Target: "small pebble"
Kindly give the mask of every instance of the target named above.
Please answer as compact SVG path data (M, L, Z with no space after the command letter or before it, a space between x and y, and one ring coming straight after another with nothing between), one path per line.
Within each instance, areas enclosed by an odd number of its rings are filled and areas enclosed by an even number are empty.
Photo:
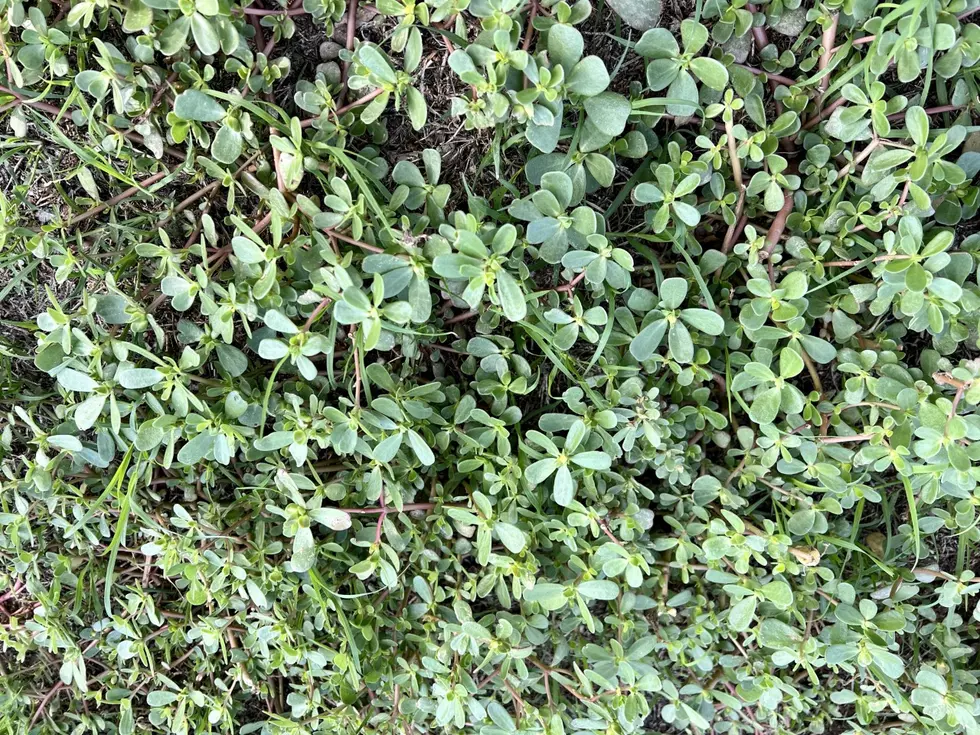
M742 36L732 36L723 46L724 51L733 55L736 63L745 63L752 48L752 37L751 33L747 33Z
M321 44L319 51L321 59L326 60L333 60L338 58L342 49L341 45L333 41L328 40Z
M800 7L792 10L786 11L772 27L773 30L783 35L793 37L800 35L806 25L806 11Z
M328 84L338 84L341 80L341 70L339 65L335 62L331 61L320 64L317 67L317 75L323 77Z

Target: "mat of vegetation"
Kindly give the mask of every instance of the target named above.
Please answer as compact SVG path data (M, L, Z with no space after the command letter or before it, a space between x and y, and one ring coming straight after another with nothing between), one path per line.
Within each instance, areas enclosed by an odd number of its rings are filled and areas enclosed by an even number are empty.
M980 187L980 4L975 0L615 0L254 0L0 0L0 734L509 735L980 733L980 347Z

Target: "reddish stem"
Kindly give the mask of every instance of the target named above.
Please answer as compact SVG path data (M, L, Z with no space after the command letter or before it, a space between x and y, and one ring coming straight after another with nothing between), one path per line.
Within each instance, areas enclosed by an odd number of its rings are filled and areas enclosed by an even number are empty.
M870 43L871 43L878 37L875 35L869 35L867 36L860 37L851 41L851 45L852 47ZM836 53L842 49L845 45L838 46L832 49L832 53Z
M756 44L756 52L758 53L769 44L768 38L765 29L761 26L757 27L753 24L752 31ZM751 3L746 3L745 9L754 14L758 12L757 7Z
M839 13L834 13L830 27L823 32L822 41L823 52L820 58L818 68L822 73L827 70L832 59L833 53L833 47L836 39L839 17ZM820 94L817 102L819 111L824 96L829 88L830 78L829 74L825 74L821 79L819 83Z
M784 196L784 202L783 206L776 214L771 224L766 237L767 245L765 252L769 277L771 284L775 285L774 271L772 259L772 254L785 229L787 219L793 208L793 196L791 192L786 192Z
M924 112L928 115L938 114L957 111L964 109L964 105L958 105L949 104L930 108L925 108ZM903 110L902 112L894 113L887 116L888 120L890 121L903 119L906 113Z
M286 189L285 181L281 170L280 161L280 155L279 150L273 147L273 159L277 182L277 187L279 191L285 193Z
M366 95L336 110L335 115L338 117L355 108L370 101L384 92L385 90L381 88L377 88ZM306 119L301 122L301 127L305 128L313 125L320 117L315 117Z
M0 93L4 93L12 95L18 100L20 104L31 106L50 114L57 115L61 114L62 110L55 106L42 101L24 97L20 94L9 88L0 85Z
M807 130L812 128L818 124L823 120L831 116L833 112L847 101L845 97L839 97L812 117L803 125L803 129Z
M747 216L744 212L744 203L746 194L746 190L739 177L736 182L739 187L739 195L735 212L735 220L728 229L724 238L721 252L727 254L733 245L740 236L747 222ZM737 153L731 154L737 156Z
M575 278L568 283L557 287L553 290L557 292L571 293L575 288L584 278L587 272L583 270L582 272L578 274Z
M876 136L861 152L857 157L850 162L844 165L838 172L838 180L849 174L850 171L869 157L880 144L879 140Z
M14 597L22 590L25 584L23 580L18 580L15 584L13 588L0 597L0 602L5 602L5 601Z
M248 16L255 33L254 39L256 48L264 48L265 44L264 33L261 26L260 17L257 13L253 13Z
M317 318L332 301L329 297L324 297L307 319L301 330L303 332L308 331Z
M470 311L465 313L451 318L445 321L444 324L446 326L462 322L472 318L478 316L478 311Z
M361 380L359 352L356 346L353 349L353 355L355 374L355 406L359 408L360 406ZM353 331L352 333L352 343L353 341Z
M901 209L905 205L908 195L911 182L911 179L907 179L904 185L902 193L898 203L898 208Z
M353 52L354 46L356 27L358 0L350 0L348 7L348 19L346 33L346 47L348 51ZM345 61L343 66L342 77L343 86L339 98L340 103L344 103L348 89L348 85L350 62Z
M249 8L236 8L233 12L239 12L246 15L259 16L297 16L304 15L309 12L302 7L293 7L286 9L264 9L248 7Z
M526 33L522 45L522 50L528 53L533 39L534 31L533 23L538 13L538 4L537 0L531 0L531 10L528 19Z
M109 200L100 204L73 218L67 223L66 227L70 228L98 214L106 209L116 205L148 187L171 173L168 169L153 175Z
M157 106L166 92L176 80L178 76L177 72L172 72L156 92L145 112L140 116L139 121L145 121Z
M866 261L862 260L840 260L838 261L832 261L821 263L826 267L853 267ZM893 254L889 255L884 255L873 258L871 262L883 262L893 260L901 260L910 258L912 256L900 254Z
M383 523L388 513L384 491L382 487L380 498L380 513L377 521L375 533L375 545L380 545L383 527Z
M769 82L777 82L786 86L792 86L797 84L796 80L787 76L779 74L771 73L765 70L746 64L734 64L757 75L765 75Z
M874 434L858 434L851 436L825 436L817 437L816 441L825 444L834 444L867 441L874 438Z
M323 231L329 236L334 237L340 240L359 247L367 251L375 253L380 253L384 252L382 248L362 242L353 238L330 229L324 229Z

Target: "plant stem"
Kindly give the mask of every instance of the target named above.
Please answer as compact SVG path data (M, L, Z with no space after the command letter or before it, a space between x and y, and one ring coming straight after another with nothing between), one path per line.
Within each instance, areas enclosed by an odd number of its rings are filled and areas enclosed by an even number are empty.
M818 67L820 72L826 72L832 59L833 53L833 48L836 38L839 19L839 15L836 11L832 16L831 25L823 32L822 41L823 52L820 58ZM825 73L819 83L820 94L817 100L817 104L818 112L822 105L823 99L829 87L830 79L829 73Z
M533 23L538 13L538 4L537 0L531 0L531 10L528 18L525 36L522 45L522 50L529 53L534 33Z
M726 117L724 121L728 151L734 180L740 193L739 202L744 201L744 184L740 159L737 150L737 142L734 133L734 129L733 122L731 118L730 111L725 112Z
M348 6L347 15L346 48L353 53L355 37L358 0L350 0ZM342 71L342 88L338 100L342 104L345 100L348 89L350 62L345 60Z
M554 289L557 292L561 292L570 293L574 290L578 283L582 281L586 274L585 270L581 271L574 279L569 282Z
M331 303L332 299L329 297L324 297L310 315L301 329L301 332L305 332L309 330L312 325L327 306Z
M817 437L814 441L825 444L835 444L867 441L874 438L874 434L858 434L851 436L825 436Z
M769 45L768 38L764 27L760 26L755 26L753 22L752 28L751 28L756 45L756 54L760 53L762 49ZM745 9L754 14L759 12L757 7L752 3L745 3Z
M823 385L812 359L805 349L801 348L800 354L805 364L815 388L822 396L824 392Z
M264 434L265 426L268 414L268 410L272 389L277 375L288 357L287 356L280 359L276 364L268 380L263 400L261 420L258 427L258 434L260 439Z
M470 311L465 313L451 318L445 321L444 325L448 326L449 325L459 323L479 315L477 311Z
M298 16L307 14L307 11L302 6L280 9L264 9L248 7L246 8L234 8L233 12L246 15L263 16Z
M136 185L126 190L113 198L102 203L71 219L66 225L67 228L72 228L78 224L98 214L103 211L120 203L155 183L173 172L168 170L164 170L145 179Z
M826 267L850 267L862 264L866 260L841 260L839 261L829 261L822 264ZM909 255L897 254L891 254L874 257L871 262L883 262L891 260L903 260L913 257Z
M854 159L843 166L838 172L837 181L849 174L850 170L858 165L868 158L876 149L880 144L879 140L876 136Z
M371 92L337 110L334 114L338 117L355 108L370 101L384 92L384 88L377 88ZM301 127L305 128L313 125L320 117L313 117L301 121Z
M964 109L966 108L962 105L947 104L930 108L925 108L924 111L927 115L939 114L949 112L954 112ZM904 119L906 112L902 111L888 115L887 118L890 121L900 120Z
M807 120L803 127L804 130L811 129L825 119L831 116L835 110L848 101L843 97L838 97L829 105Z
M787 76L769 72L759 68L744 64L739 63L734 65L747 70L757 75L765 75L770 83L774 82L782 84L786 86L793 86L797 84L796 80Z
M774 269L772 259L772 254L785 229L787 219L793 207L793 194L787 191L784 195L784 202L783 206L776 214L771 224L766 237L767 246L764 252L766 257L769 279L772 285L775 286Z
M375 253L384 253L383 249L379 247L365 243L331 229L323 229L322 231L329 236L336 238L340 240L359 247L364 250Z

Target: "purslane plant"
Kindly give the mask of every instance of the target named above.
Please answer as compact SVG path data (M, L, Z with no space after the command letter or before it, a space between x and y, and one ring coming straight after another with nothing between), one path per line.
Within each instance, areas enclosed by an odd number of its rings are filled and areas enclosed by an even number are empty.
M0 202L0 731L29 735L72 733L444 733L580 735L659 733L980 733L976 646L980 529L980 307L976 117L980 6L973 0L901 3L714 0L668 8L640 33L603 4L502 0L232 2L165 0L26 4L0 0L4 185Z

